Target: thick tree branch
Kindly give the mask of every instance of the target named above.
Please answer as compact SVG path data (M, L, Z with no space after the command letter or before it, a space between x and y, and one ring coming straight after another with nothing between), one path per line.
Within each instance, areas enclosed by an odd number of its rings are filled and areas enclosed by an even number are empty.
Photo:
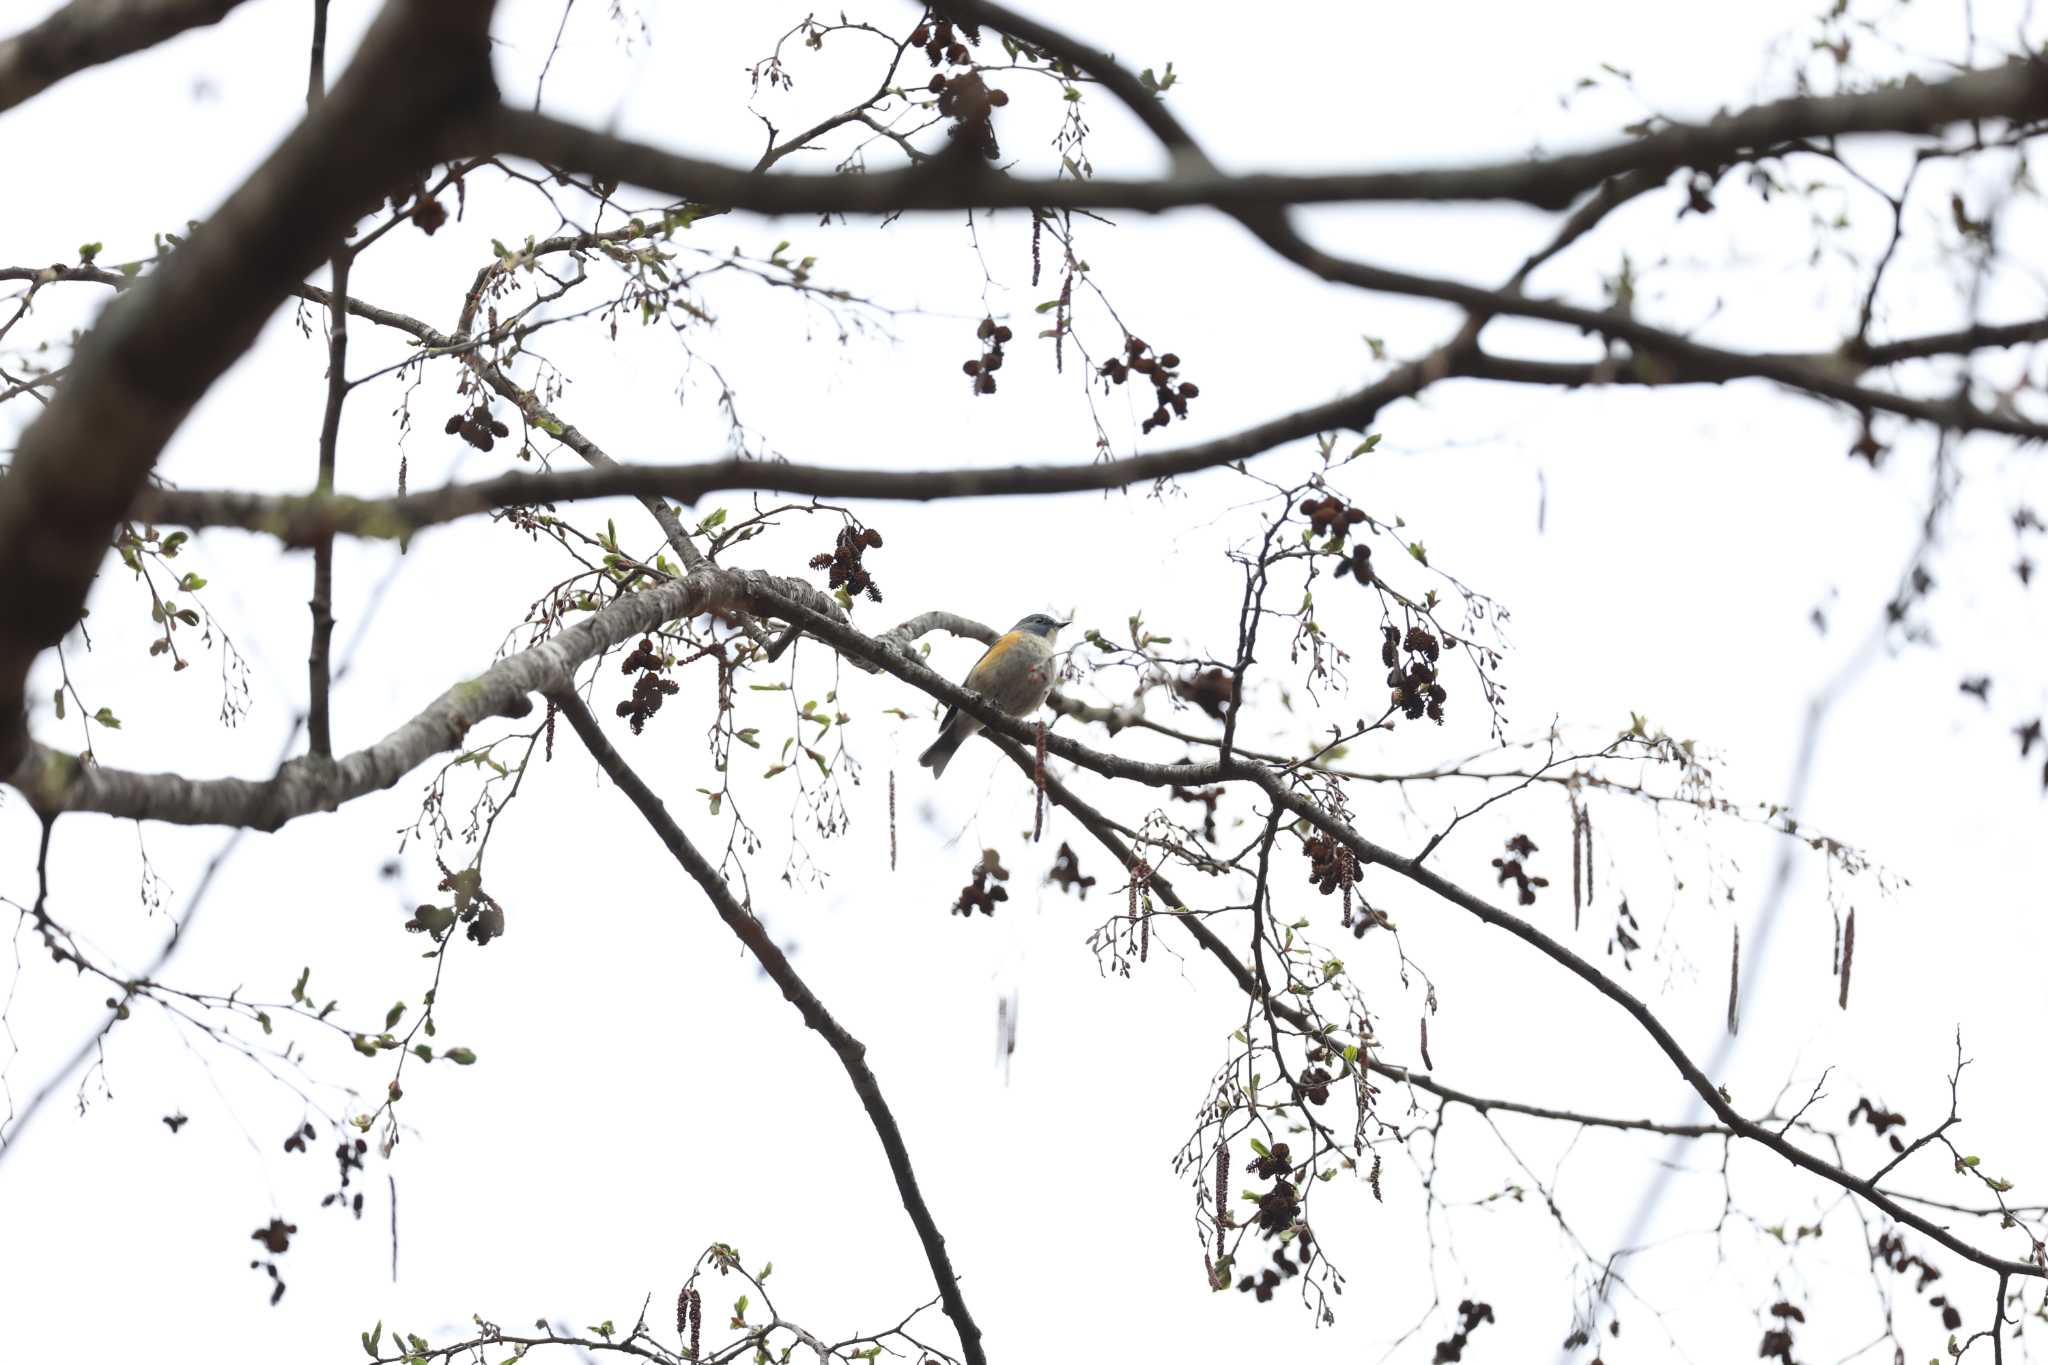
M460 748L470 728L492 715L523 716L531 710L530 693L559 690L577 666L602 650L676 618L743 607L757 579L773 584L776 592L810 601L822 620L839 608L807 584L732 570L711 570L621 598L543 643L503 659L482 674L451 687L413 717L373 745L328 763L292 761L269 780L193 779L177 773L139 773L86 764L36 743L6 779L43 815L83 810L184 825L220 824L273 830L302 815L328 810L394 784L433 754Z
M565 687L549 694L594 757L710 901L715 911L802 1015L805 1024L822 1035L845 1070L883 1147L901 1200L918 1234L945 1310L959 1336L964 1358L973 1365L985 1363L980 1331L966 1305L942 1235L923 1197L900 1129L865 1058L865 1047L840 1025L803 980L757 919L735 899L723 877L696 849L656 795L618 753L574 691Z
M169 437L211 383L252 343L265 319L396 174L431 155L429 136L447 117L496 99L488 62L489 0L390 0L329 99L144 283L124 293L79 345L70 372L47 408L23 434L0 500L0 708L0 771L12 771L26 750L24 687L32 661L73 627L117 523L125 516Z
M74 0L40 23L0 43L0 111L11 109L77 72L156 45L187 30L216 23L243 0Z
M1913 81L1869 93L1786 98L1700 124L1672 124L1643 137L1580 153L1460 167L1312 175L1230 175L1210 166L1178 165L1166 179L1025 179L953 157L873 176L770 174L667 152L528 111L502 108L472 126L452 130L444 155L505 154L652 189L703 204L770 214L890 214L902 211L992 208L1155 211L1208 206L1232 213L1320 203L1508 200L1559 210L1610 177L1633 174L1663 177L1687 167L1716 172L1732 163L1780 151L1787 143L1857 134L1921 134L1976 119L2022 122L2048 117L2048 68L2018 60L1936 82ZM1000 6L961 2L936 6L958 19L974 19L1066 57L1060 35Z

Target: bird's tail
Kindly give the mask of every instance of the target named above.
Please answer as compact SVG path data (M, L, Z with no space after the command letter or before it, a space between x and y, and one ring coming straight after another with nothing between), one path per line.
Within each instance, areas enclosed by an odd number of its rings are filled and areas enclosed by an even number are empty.
M936 739L919 757L918 763L932 769L935 779L941 777L949 761L961 746L979 727L972 724L969 719L956 713L949 716Z

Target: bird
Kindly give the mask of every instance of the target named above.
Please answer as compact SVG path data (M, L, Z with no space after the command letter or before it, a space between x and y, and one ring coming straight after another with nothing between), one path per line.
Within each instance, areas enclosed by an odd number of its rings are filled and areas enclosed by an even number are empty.
M1072 622L1057 620L1040 612L1024 616L1012 629L997 639L967 674L962 686L984 697L1012 716L1025 716L1038 708L1050 693L1054 677L1054 642L1059 631ZM956 708L948 708L936 739L919 757L919 764L932 768L935 779L942 776L948 762L961 745L983 729L982 722Z

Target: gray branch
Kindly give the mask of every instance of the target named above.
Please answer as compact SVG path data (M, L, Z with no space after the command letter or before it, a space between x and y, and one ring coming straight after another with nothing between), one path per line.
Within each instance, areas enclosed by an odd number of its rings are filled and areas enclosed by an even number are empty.
M87 764L35 742L7 779L41 815L85 811L185 825L225 825L274 830L302 815L335 809L351 800L392 786L434 754L460 749L472 727L492 716L522 717L532 709L531 695L566 686L575 667L603 650L676 618L743 607L759 585L830 620L840 611L833 600L806 584L744 571L712 569L622 598L539 645L508 657L476 677L454 685L379 742L333 761L305 757L286 763L271 779L193 779L177 773L139 773Z

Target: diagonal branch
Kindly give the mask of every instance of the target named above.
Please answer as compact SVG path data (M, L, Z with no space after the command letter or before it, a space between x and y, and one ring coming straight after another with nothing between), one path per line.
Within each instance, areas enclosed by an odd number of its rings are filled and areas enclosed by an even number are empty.
M865 1058L866 1047L841 1026L807 985L756 918L736 900L722 876L691 843L660 800L604 736L594 717L571 689L563 687L548 694L592 754L698 886L723 921L803 1016L805 1024L823 1037L843 1066L882 1144L901 1199L923 1247L945 1310L960 1338L964 1357L973 1365L985 1363L980 1332L965 1303L942 1236L920 1190L902 1133Z
M18 105L74 74L158 44L188 30L217 23L243 0L74 0L33 27L0 43L0 112Z
M1361 1056L1372 1073L1421 1090L1447 1102L1465 1105L1480 1113L1503 1112L1587 1126L1681 1137L1735 1136L1731 1130L1720 1124L1675 1124L1595 1115L1470 1094L1441 1083L1433 1075L1366 1057L1362 1046ZM1325 1027L1295 1006L1263 990L1256 975L1182 899L1162 873L1147 872L1147 883L1155 895L1174 912L1171 918L1225 968L1239 988L1256 1003L1305 1034L1320 1034ZM1070 813L1123 867L1132 867L1134 854L1107 818L1048 770L1042 778L1047 798ZM1038 777L1035 751L1004 738L996 743L1025 776Z

